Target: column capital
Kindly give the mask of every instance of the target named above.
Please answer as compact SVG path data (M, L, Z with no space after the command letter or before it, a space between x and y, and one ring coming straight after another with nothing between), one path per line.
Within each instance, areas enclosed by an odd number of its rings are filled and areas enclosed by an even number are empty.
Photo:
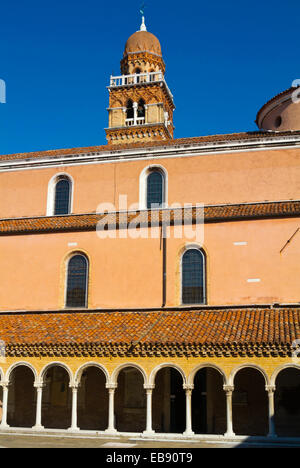
M0 386L4 388L8 388L11 384L11 382L9 381L2 381L1 383L0 381Z
M107 383L106 385L106 389L110 390L114 390L117 389L118 385L117 383Z
M274 393L276 390L276 386L274 385L266 385L265 390L266 388L266 392L270 393Z
M71 383L69 384L69 388L73 389L71 390L74 391L76 390L77 391L80 385L77 381L76 383Z
M224 385L223 388L226 393L230 393L234 392L234 385Z
M185 391L190 391L194 390L194 385L192 384L185 384L184 383L183 388Z
M34 384L34 388L39 389L43 389L46 385L45 383L41 382L35 382Z
M144 384L144 389L147 390L154 390L155 386L155 384Z

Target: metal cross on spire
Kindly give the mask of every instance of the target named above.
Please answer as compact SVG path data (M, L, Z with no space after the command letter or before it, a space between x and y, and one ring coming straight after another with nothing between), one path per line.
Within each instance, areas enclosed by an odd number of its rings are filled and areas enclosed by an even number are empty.
M143 2L140 9L140 12L142 16L142 23L140 29L140 31L147 31L147 29L145 23L145 11L146 5L145 7L145 2Z

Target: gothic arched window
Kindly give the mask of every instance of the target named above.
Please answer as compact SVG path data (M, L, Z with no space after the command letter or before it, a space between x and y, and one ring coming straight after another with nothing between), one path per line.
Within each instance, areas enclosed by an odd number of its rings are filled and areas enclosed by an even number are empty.
M83 308L87 307L88 271L89 267L87 258L83 255L79 254L76 254L69 260L67 272L67 280L66 303L66 307L75 308Z
M137 114L138 118L145 118L145 101L142 99L140 99L138 103L138 105Z
M203 251L195 248L196 249L189 249L183 254L182 259L182 304L204 304L206 301L206 293L205 289L206 279L206 273L205 256Z
M150 72L150 79L151 83L153 81L155 81L155 75L154 74L155 70L151 69Z
M71 181L66 177L62 177L57 180L55 187L54 215L65 215L70 213L71 207Z
M135 72L134 73L135 75L139 75L141 74L141 70L140 68L136 68ZM140 83L141 78L138 76L136 78L136 82L139 83Z
M154 168L149 174L147 178L147 209L163 207L164 203L164 177L160 170Z
M134 113L133 102L130 98L127 103L127 109L126 113L127 119L134 119Z

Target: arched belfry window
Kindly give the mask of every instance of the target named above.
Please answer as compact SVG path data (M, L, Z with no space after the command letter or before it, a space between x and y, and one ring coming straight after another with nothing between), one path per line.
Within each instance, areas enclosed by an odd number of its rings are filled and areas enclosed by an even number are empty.
M126 113L127 119L134 119L134 111L133 102L130 98L127 103L126 109Z
M139 68L137 68L134 73L136 75L140 75L141 73L141 69ZM138 83L140 83L141 79L140 76L137 76L136 81Z
M160 208L164 206L165 191L164 184L165 186L164 180L164 176L161 171L157 169L154 169L149 172L147 179L147 209L156 208Z
M202 250L195 248L190 248L182 255L182 304L206 304L206 266L205 255Z
M138 103L138 108L137 110L138 118L145 118L145 101L142 99L140 99Z
M75 308L83 308L87 307L88 272L89 268L88 259L84 255L80 254L76 254L68 261L67 276L66 306L66 307Z
M63 176L64 177L59 177L56 183L55 188L54 215L65 215L70 213L71 209L71 181L67 177Z

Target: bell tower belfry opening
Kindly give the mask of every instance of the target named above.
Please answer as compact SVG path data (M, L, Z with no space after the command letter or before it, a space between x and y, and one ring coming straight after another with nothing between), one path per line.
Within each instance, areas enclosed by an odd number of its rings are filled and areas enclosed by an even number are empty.
M144 16L140 29L128 39L121 64L121 76L111 76L109 89L109 126L106 130L107 144L122 144L173 139L174 132L173 119L173 113L175 109L173 96L165 80L165 64L163 60L160 42L154 35L147 31Z

